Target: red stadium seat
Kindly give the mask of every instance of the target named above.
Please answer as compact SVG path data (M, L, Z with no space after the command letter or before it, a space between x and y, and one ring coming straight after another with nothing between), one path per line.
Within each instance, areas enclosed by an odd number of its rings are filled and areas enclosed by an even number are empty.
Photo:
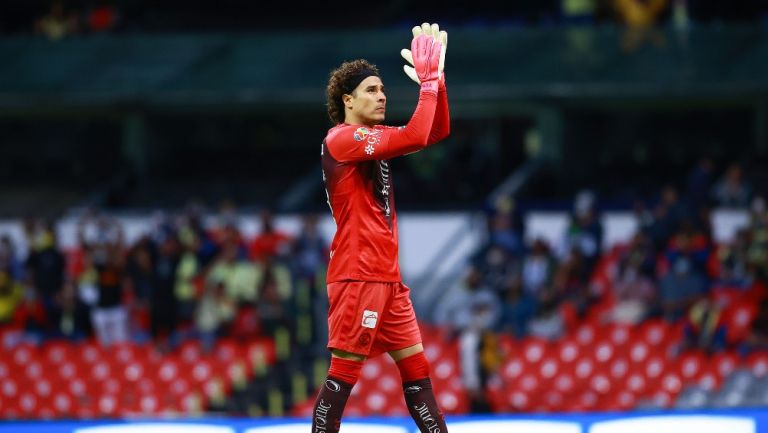
M605 339L607 340L603 340L595 342L593 346L586 348L593 356L593 358L597 364L603 365L609 363L613 359L614 353L614 347L612 341Z
M502 365L501 370L502 377L507 381L511 381L516 380L526 371L528 367L520 358L516 357L509 359L506 363Z
M736 302L724 311L722 320L725 324L726 330L726 339L731 344L737 344L745 340L751 331L752 323L757 316L758 306L756 303L746 300Z
M605 395L612 391L612 381L605 373L599 372L590 377L589 382L589 388L593 391L599 395Z
M582 384L586 383L595 371L595 363L593 359L589 357L584 357L577 361L573 368L574 378L576 380L577 386L581 386Z
M571 363L576 361L580 354L581 347L574 339L566 338L562 339L558 345L557 352L560 359L563 363Z
M6 360L0 359L0 380L9 376L11 371L12 366Z
M65 382L73 379L80 374L75 363L71 361L65 361L57 366L57 373L56 371L57 378Z
M211 379L213 375L213 368L211 363L205 360L200 360L192 366L185 369L187 371L191 374L191 378L197 383L203 383Z
M64 391L56 391L51 398L51 403L53 408L55 412L56 417L61 418L69 418L73 416L75 407L75 402L73 398L68 392Z
M12 348L12 357L14 364L18 367L23 367L27 365L32 361L36 361L39 355L35 347L26 343L22 343Z
M180 373L180 369L178 363L172 357L167 357L161 361L157 367L156 374L157 379L163 382L167 383L171 382L177 378Z
M662 376L661 383L661 388L671 396L676 397L680 392L682 388L683 384L680 374L674 371L668 371Z
M749 367L752 373L757 377L761 377L765 376L768 371L768 352L762 351L754 352L749 355L746 360L746 363Z
M738 366L739 362L739 356L734 352L719 352L710 358L710 363L714 366L721 379L726 377L732 373Z
M131 383L135 383L144 377L145 371L143 364L137 361L131 361L126 364L122 369L122 379L126 381Z
M699 374L703 368L706 362L706 356L703 352L697 351L689 351L680 355L680 356L677 362L677 369L683 381L687 382L695 379Z
M180 359L185 363L189 364L193 364L203 357L202 345L199 340L192 340L188 339L183 342L179 347L178 351Z
M710 363L710 364L704 366L700 372L696 380L699 386L706 390L711 392L718 390L722 382L722 377L717 370L717 366Z
M568 372L561 372L555 377L553 381L553 388L563 394L567 395L573 392L576 388L576 382L572 374Z
M669 327L665 321L661 320L648 320L640 327L640 333L642 340L652 347L658 347L666 342L669 331Z
M629 353L630 361L635 364L643 364L647 360L650 355L651 351L649 345L643 340L637 340L629 343Z
M523 341L522 350L524 359L530 364L536 364L546 355L549 348L549 343L545 340L537 338L528 338Z
M67 341L55 340L51 340L43 343L41 348L44 355L43 356L46 363L51 366L55 366L68 361L74 356L72 343Z
M576 340L580 345L585 346L589 346L595 341L597 332L596 325L592 323L584 323L575 330L574 336Z
M377 390L373 390L367 394L364 399L367 411L369 415L383 415L386 409L389 404L389 401L386 394Z
M534 370L537 371L540 378L546 383L552 380L557 375L560 370L560 362L558 357L552 355L548 355L539 363L538 368Z
M625 324L613 324L610 328L608 338L613 344L615 349L622 349L629 344L632 340L632 326Z
M117 396L113 394L100 394L97 399L97 403L96 407L98 412L99 417L116 418L119 412L119 401Z
M25 377L29 379L30 381L34 381L39 379L43 377L44 369L42 363L37 360L32 360L23 366Z
M80 344L79 348L77 350L81 361L88 364L93 364L102 359L103 359L103 351L101 346L97 342L93 341L87 341Z
M441 409L448 414L457 414L466 413L470 407L466 396L462 393L450 390L438 391L436 397ZM405 408L403 404L394 404L393 402L392 407L400 407ZM396 396L393 400L398 398Z
M8 377L0 380L0 395L3 397L5 401L12 401L16 400L20 392L19 379L12 377Z
M630 368L630 364L627 358L621 357L617 357L612 360L608 370L609 376L614 383L622 382L629 372Z
M624 379L624 384L623 388L629 391L638 396L643 395L647 392L648 388L648 382L644 374L640 372L635 371L631 371Z

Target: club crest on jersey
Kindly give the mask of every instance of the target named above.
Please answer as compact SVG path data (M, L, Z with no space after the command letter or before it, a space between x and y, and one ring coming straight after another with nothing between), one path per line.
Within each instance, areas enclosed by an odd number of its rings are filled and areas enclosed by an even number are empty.
M374 311L364 310L362 320L361 326L367 328L371 328L371 329L375 328L377 323L378 317L378 313Z
M360 127L354 132L353 136L354 140L358 141L362 141L367 137L370 132L371 131L367 128L363 127Z

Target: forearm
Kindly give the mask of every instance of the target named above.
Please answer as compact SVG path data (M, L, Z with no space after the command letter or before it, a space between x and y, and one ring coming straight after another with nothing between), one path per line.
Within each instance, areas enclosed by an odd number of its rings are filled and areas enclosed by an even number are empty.
M387 159L415 152L427 146L429 143L430 134L434 121L438 97L434 92L421 90L418 103L413 115L407 125L402 129L393 131L389 139L385 150L377 156L382 159Z
M435 115L428 141L429 145L436 143L445 138L450 134L450 118L447 94L447 90L444 81L440 81Z

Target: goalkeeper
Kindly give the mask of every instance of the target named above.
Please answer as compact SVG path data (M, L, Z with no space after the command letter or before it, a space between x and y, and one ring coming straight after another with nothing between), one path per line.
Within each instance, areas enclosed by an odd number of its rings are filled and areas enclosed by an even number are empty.
M337 125L330 129L322 144L322 167L328 202L337 227L331 247L327 281L329 301L329 349L332 355L328 376L317 397L313 412L312 433L337 433L346 402L359 377L364 359L388 352L399 368L408 410L422 433L446 433L447 429L432 390L428 362L423 352L421 336L407 286L402 283L398 262L398 236L393 187L388 159L415 152L441 140L449 134L449 114L443 69L447 36L438 26L426 24L414 28L411 49L400 52L412 66L405 65L406 74L420 85L418 105L408 124L402 127L381 126L385 118L386 102L384 87L377 68L364 60L347 61L331 73L326 93L329 117Z

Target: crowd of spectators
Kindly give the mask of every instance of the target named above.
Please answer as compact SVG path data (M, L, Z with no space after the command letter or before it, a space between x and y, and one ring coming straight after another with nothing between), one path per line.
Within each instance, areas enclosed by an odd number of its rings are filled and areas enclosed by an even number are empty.
M31 30L55 39L75 34L89 34L113 31L191 31L276 29L289 27L307 29L331 28L343 25L347 28L360 28L371 25L370 21L352 24L322 4L310 5L295 14L285 15L283 9L261 4L248 5L233 1L219 7L211 4L168 1L160 4L139 0L54 0L30 2L10 2L4 13L0 13L0 33L26 33ZM510 4L492 1L473 2L470 8L464 2L452 1L442 2L439 10L419 4L383 4L372 11L377 17L376 25L380 27L410 26L414 16L431 16L438 21L454 27L463 25L478 26L509 25L518 26L595 24L610 22L635 28L645 28L662 23L671 23L677 26L686 26L689 21L755 21L763 19L768 11L768 4L763 0L732 3L708 0L524 0ZM34 23L22 22L30 19L30 15L34 17Z
M712 353L726 349L746 351L766 347L768 331L768 213L763 190L755 192L737 163L730 164L717 179L712 160L704 158L693 167L681 186L667 185L650 201L638 200L634 212L638 229L628 243L604 250L602 223L597 214L597 196L585 190L575 197L569 223L559 242L552 244L540 238L525 241L521 218L511 199L505 199L495 204L489 213L487 239L472 259L459 296L446 299L438 306L436 320L452 329L460 342L465 379L476 410L488 410L483 400L484 381L499 363L496 336L511 334L517 338L534 337L557 341L577 324L592 321L597 324L617 323L635 325L652 318L683 325L685 333L677 351L696 349ZM741 209L749 214L749 225L740 229L732 242L719 244L713 238L710 223L710 209L715 208ZM742 296L759 305L754 324L745 335L735 335L724 312L730 298L713 296L721 291Z
M123 342L145 345L160 353L170 353L188 341L201 341L204 352L212 350L216 342L224 337L245 343L261 337L274 342L277 358L274 368L286 370L258 383L257 389L237 407L228 410L243 414L254 400L266 400L270 389L291 390L292 373L309 369L308 378L314 362L328 357L324 345L326 310L324 278L328 254L326 240L320 235L315 215L303 215L300 233L288 235L274 227L272 213L266 209L259 215L260 229L255 236L246 238L239 230L235 212L228 208L219 214L214 223L204 225L200 214L193 209L175 217L157 214L151 231L129 243L118 220L96 213L86 215L79 221L77 247L64 250L59 245L53 223L31 219L25 225L27 255L5 234L0 243L0 332L3 346L8 347L24 342L36 344L51 339L88 340L94 338L106 347Z

